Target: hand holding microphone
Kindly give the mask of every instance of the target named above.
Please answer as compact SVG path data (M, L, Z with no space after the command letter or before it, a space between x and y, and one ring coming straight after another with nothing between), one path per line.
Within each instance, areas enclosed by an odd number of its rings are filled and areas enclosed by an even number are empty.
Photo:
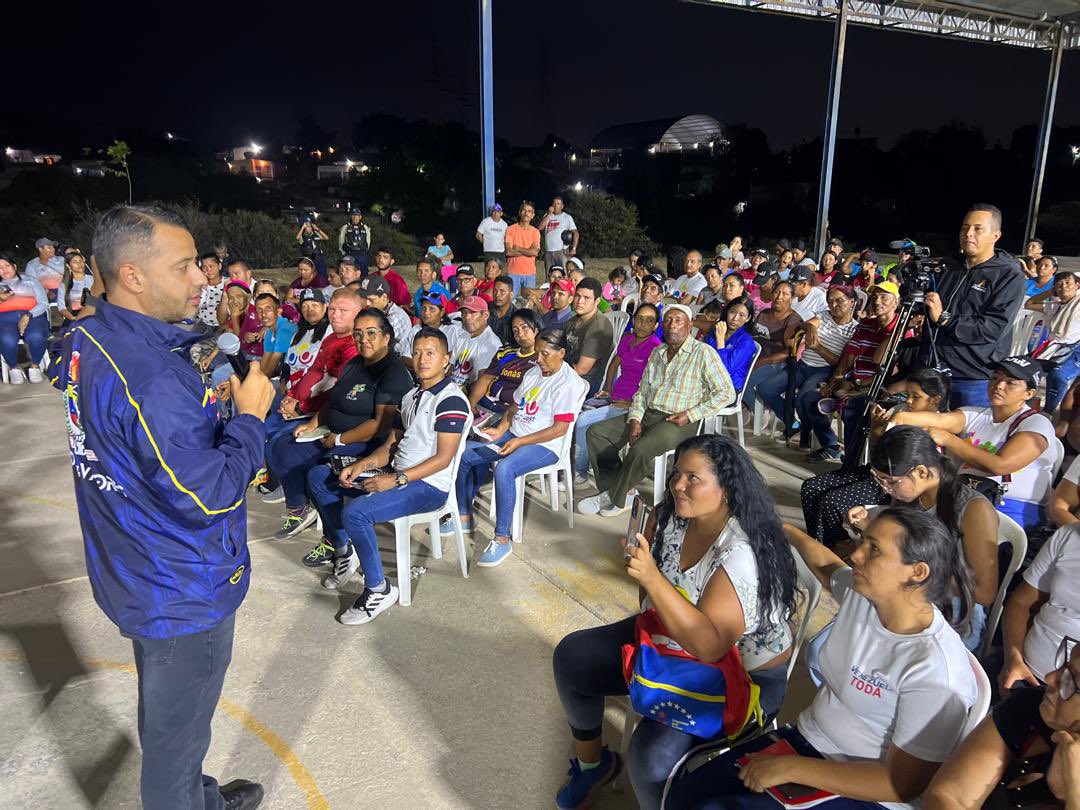
M234 371L230 379L234 404L239 414L250 414L261 420L265 419L274 398L274 386L261 370L258 364L252 364L240 351L240 339L232 333L224 333L217 340L218 347L228 360Z

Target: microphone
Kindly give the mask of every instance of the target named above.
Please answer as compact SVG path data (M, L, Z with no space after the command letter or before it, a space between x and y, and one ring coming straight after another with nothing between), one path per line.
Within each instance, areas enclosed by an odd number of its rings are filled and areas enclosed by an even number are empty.
M243 381L249 371L250 361L241 353L241 343L238 336L230 332L224 332L217 340L217 347L226 357L238 377Z

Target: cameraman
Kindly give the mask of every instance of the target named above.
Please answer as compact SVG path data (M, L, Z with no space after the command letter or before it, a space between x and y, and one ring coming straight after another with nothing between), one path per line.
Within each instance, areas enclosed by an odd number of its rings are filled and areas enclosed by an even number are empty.
M1024 277L1015 259L995 246L1001 236L1001 211L992 204L975 204L965 215L959 237L961 256L946 258L944 271L936 278L936 290L925 295L926 323L922 334L918 366L945 367L952 373L950 407L954 409L966 406L989 406L987 386L991 366L1009 354L1014 319L1023 301Z

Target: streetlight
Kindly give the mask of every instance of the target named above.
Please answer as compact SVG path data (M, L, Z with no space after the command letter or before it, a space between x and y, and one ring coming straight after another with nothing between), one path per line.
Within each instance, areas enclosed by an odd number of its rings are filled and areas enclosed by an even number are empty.
M165 135L167 140L171 141L175 138L174 134L170 132L166 132Z
M262 151L262 147L255 143L250 144L250 148L253 153L258 154Z
M583 185L581 181L577 181L574 185L573 187L576 192L581 192L583 189Z
M15 149L11 147L6 147L5 152L6 156L10 158L15 156Z

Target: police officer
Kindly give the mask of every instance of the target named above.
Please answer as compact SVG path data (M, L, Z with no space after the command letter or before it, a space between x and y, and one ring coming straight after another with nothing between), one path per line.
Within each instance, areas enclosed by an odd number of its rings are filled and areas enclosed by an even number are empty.
M338 238L338 243L341 254L353 257L362 273L366 274L369 264L369 255L371 240L371 228L363 222L362 212L357 208L353 208L350 212L348 222L341 227Z
M240 779L222 787L201 769L210 742L211 722L231 657L235 614L249 587L251 563L247 546L245 495L265 452L263 419L273 399L273 386L254 363L242 383L235 375L230 379L237 416L223 425L213 395L191 363L187 352L200 336L175 326L196 313L206 279L197 264L194 240L180 217L158 207L116 206L103 216L93 235L94 255L108 294L92 318L81 320L66 337L57 382L65 398L76 494L89 577L97 604L132 642L138 678L138 727L142 750L141 797L145 810L248 810L260 804L264 790L255 783Z

